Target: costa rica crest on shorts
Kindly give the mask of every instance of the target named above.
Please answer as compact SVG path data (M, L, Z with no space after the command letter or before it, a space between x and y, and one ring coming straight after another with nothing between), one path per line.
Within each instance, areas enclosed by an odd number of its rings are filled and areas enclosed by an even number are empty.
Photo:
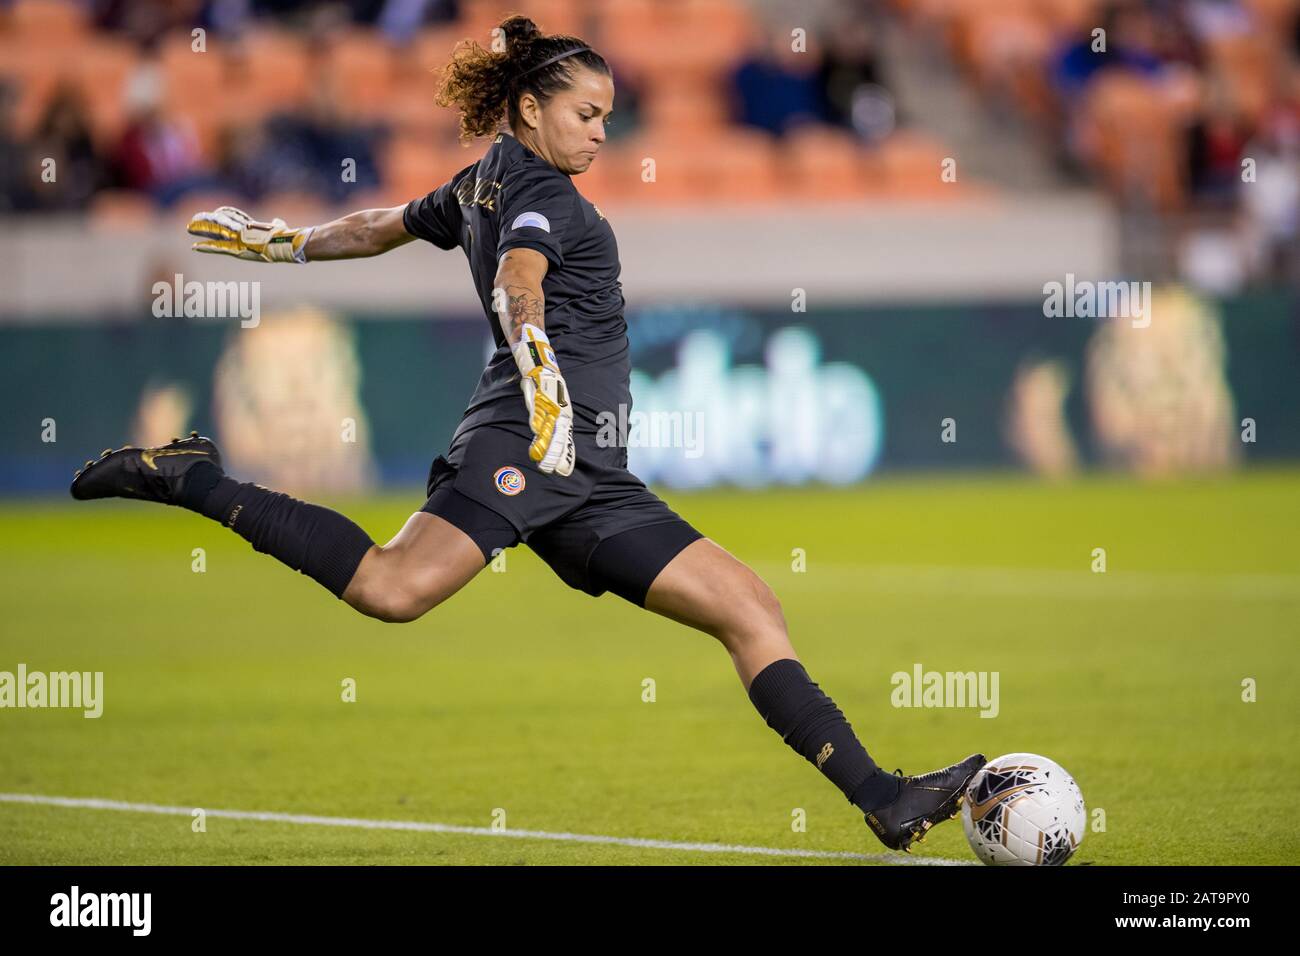
M498 492L508 496L515 496L524 490L525 480L523 473L517 468L513 466L503 466L494 473L493 480Z

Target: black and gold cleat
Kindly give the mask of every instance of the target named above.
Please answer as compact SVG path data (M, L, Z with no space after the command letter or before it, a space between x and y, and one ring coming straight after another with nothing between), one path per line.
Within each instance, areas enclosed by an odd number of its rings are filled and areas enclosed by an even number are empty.
M167 504L177 504L183 491L186 476L197 463L208 462L221 468L220 453L211 440L194 431L186 439L174 438L166 445L149 448L126 446L115 450L105 449L99 458L88 462L75 475L70 490L73 497L82 500L117 497L156 501Z
M888 848L910 852L911 843L922 842L932 827L958 815L968 782L986 762L984 755L975 754L954 765L918 776L903 776L901 770L894 771L901 778L898 796L892 803L865 812L865 820L875 834Z

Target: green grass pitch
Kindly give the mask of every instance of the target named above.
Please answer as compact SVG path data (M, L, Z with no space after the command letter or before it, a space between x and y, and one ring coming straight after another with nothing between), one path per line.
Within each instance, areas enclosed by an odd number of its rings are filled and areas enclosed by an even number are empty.
M508 829L865 854L884 852L840 793L761 722L716 641L607 596L596 600L566 587L524 547L509 552L506 573L485 572L448 603L410 626L364 620L311 582L195 514L139 503L7 502L3 507L0 669L104 671L105 709L98 721L69 710L0 710L0 792L489 828L501 810ZM1264 471L1220 479L1141 484L1104 476L1058 486L1003 476L886 479L851 489L668 495L674 508L766 577L782 599L796 651L884 768L924 772L969 754L1027 750L1052 756L1076 777L1090 809L1104 810L1104 830L1091 830L1071 864L1300 864L1300 837L1288 806L1300 779L1300 472ZM837 859L765 856L464 833L414 832L213 818L196 834L189 817L0 802L0 863L706 863L826 864ZM920 663L926 670L999 672L999 711L892 707L890 676ZM416 493L336 504L384 541L422 501ZM957 820L938 828L914 856L973 861ZM1091 572L1093 548L1106 549L1107 573ZM206 572L191 570L193 548L206 549ZM356 680L357 702L342 701L343 679ZM1242 702L1245 679L1257 682L1257 702ZM804 549L806 571L792 571L793 549ZM655 681L656 701L642 701L645 679ZM791 827L796 807L807 815L803 833Z

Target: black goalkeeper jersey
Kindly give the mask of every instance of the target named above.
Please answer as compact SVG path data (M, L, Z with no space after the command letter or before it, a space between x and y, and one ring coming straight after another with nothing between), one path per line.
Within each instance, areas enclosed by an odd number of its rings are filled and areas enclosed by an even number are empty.
M618 253L613 229L598 208L579 194L571 178L519 142L511 133L499 133L483 157L428 195L410 202L403 213L406 231L445 250L463 249L497 348L480 379L457 433L486 424L527 427L527 415L514 360L492 306L492 291L500 257L510 248L527 247L545 254L550 264L541 288L545 299L545 325L573 403L575 436L591 436L601 424L596 417L604 412L619 418L620 403L630 412L630 366Z

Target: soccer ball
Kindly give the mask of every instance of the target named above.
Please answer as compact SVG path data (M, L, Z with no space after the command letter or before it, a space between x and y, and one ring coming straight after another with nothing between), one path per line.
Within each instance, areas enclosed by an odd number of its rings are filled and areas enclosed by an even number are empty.
M977 772L968 785L961 810L964 832L978 859L989 865L1063 865L1076 851L1084 836L1086 819L1084 801L1075 780L1061 767L1046 757L1028 753L1013 753L992 760Z

